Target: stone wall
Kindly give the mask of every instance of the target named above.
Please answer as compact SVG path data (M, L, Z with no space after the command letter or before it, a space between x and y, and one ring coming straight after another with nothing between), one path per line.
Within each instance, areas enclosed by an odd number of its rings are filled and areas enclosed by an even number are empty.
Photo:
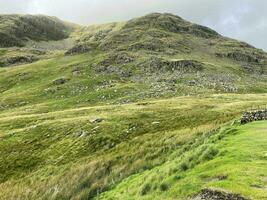
M241 119L241 124L244 124L254 121L267 120L267 109L264 109L262 110L247 112L244 113Z

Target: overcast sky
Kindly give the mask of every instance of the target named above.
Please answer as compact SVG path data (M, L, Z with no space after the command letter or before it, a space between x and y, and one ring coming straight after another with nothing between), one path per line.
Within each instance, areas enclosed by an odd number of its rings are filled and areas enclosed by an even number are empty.
M56 16L62 19L85 25L111 22L116 21L122 21L147 14L153 12L169 12L180 16L190 21L211 27L223 35L245 41L259 48L267 49L267 0L0 0L0 14L15 13L43 14Z

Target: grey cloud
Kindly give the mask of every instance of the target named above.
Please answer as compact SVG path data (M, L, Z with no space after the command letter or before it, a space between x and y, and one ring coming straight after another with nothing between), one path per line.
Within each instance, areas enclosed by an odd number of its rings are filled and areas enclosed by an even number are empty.
M224 35L248 42L257 47L267 49L267 43L264 37L267 33L267 1L259 0L0 0L0 13L28 13L35 14L39 13L56 16L66 20L82 24L87 24L106 23L114 21L122 21L147 14L151 12L170 12L178 15L190 21L211 27Z
M25 0L0 0L0 13L2 14L19 13L23 13L27 12L27 11L30 6L31 1Z

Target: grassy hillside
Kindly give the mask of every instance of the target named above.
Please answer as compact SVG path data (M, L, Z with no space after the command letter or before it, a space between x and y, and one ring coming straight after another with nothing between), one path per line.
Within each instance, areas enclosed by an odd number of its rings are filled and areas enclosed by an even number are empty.
M248 199L267 199L266 186L266 178L267 174L266 165L266 146L267 122L255 122L251 124L243 126L227 126L213 134L207 135L201 139L196 141L191 146L187 152L181 155L180 152L176 152L171 156L169 161L164 164L145 172L134 175L125 180L110 191L103 194L97 199L185 199L189 197L193 197L199 193L201 189L210 188L214 190L231 192L241 194Z
M263 182L248 182L255 177L260 180L259 174L266 176L264 171L249 174L243 185L237 187L233 186L243 177L237 175L247 169L236 167L251 161L252 171L265 163L263 157L250 158L248 152L254 149L255 141L261 141L262 145L254 150L256 154L264 149L264 130L260 133L261 128L267 123L257 123L240 127L237 123L232 126L228 123L240 118L242 112L267 106L267 60L266 53L245 43L223 37L211 29L188 22L174 15L154 13L146 16L121 23L115 23L85 27L77 27L73 30L66 24L54 18L44 17L53 21L53 28L44 36L37 31L35 36L29 36L24 47L0 47L0 199L53 199L182 199L196 195L204 188L209 187L222 189L256 199L266 197L262 189L255 189L252 185L263 187ZM260 135L253 140L243 141L257 129ZM31 20L43 20L43 16L30 16ZM7 22L0 22L0 26L4 27ZM234 171L226 170L229 165ZM41 28L47 28L41 23ZM4 31L11 30L5 27Z
M0 67L14 66L16 65L35 62L41 59L46 59L52 57L56 54L61 51L65 51L73 45L75 40L70 35L80 28L80 26L66 22L62 21L55 17L46 16L42 15L0 15Z
M242 111L254 105L260 105L266 103L266 95L212 95L199 98L189 97L182 97L163 100L156 100L124 105L89 106L48 112L50 108L57 107L58 102L28 106L22 109L6 111L1 114L1 155L6 155L1 157L1 193L3 200L14 196L23 199L84 199L93 197L117 183L129 175L146 171L167 162L172 152L184 152L193 141L210 131L215 129L224 123L239 116ZM242 100L247 97L246 103Z

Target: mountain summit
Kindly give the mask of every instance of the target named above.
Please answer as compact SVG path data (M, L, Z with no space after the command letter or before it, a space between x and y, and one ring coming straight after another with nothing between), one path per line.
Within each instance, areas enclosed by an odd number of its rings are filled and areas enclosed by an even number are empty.
M219 34L211 29L210 29L206 27L195 24L193 24L179 17L172 14L168 14L152 13L153 14L146 15L146 16L131 20L126 24L124 28L132 28L136 29L137 28L158 29L163 30L168 32L179 33L187 33L202 37L212 37L219 36Z

